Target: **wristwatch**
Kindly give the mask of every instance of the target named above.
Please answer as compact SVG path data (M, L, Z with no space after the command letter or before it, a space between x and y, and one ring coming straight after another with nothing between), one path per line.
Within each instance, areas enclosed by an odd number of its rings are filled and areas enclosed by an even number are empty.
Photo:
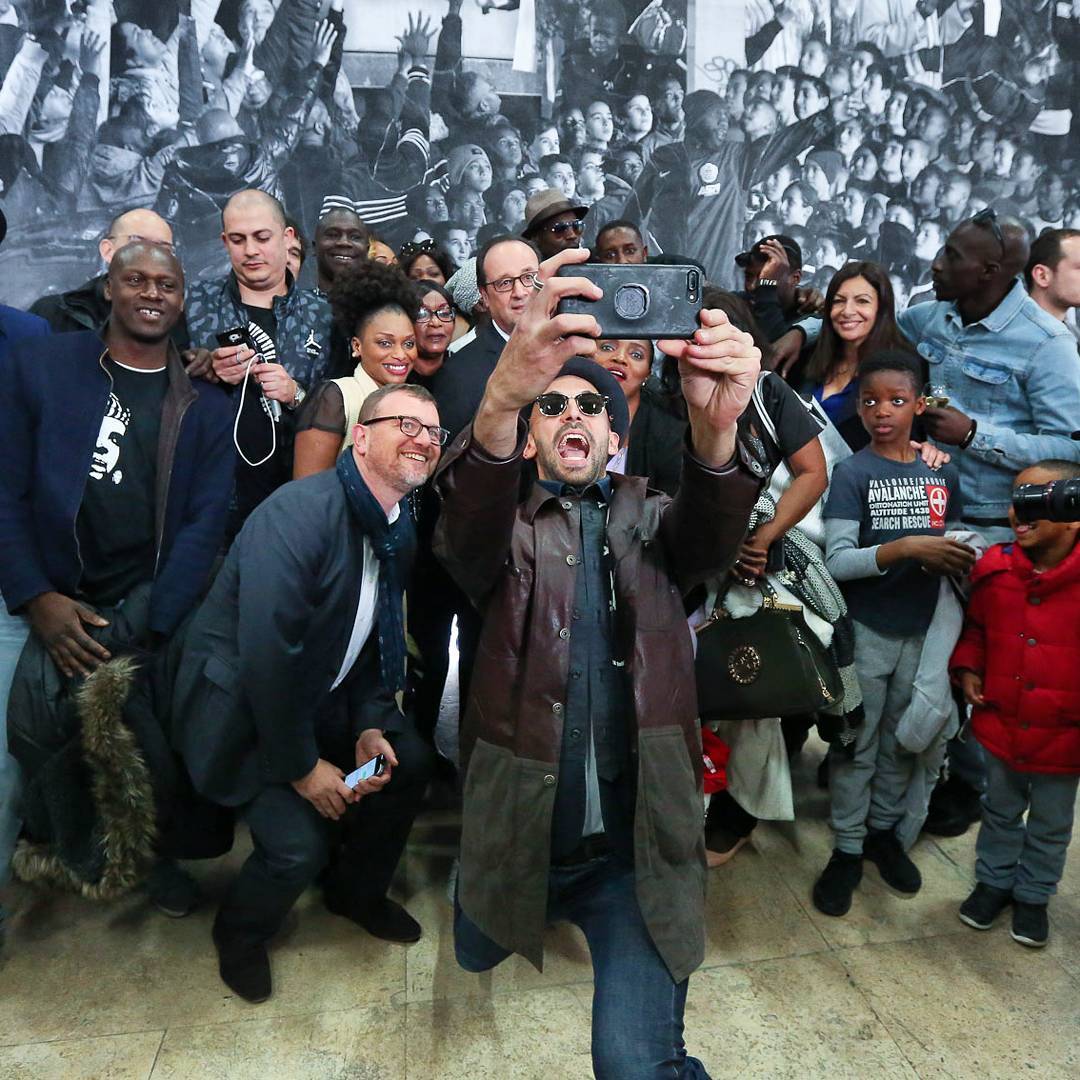
M305 390L298 382L296 393L292 401L289 405L290 410L295 410L301 405L306 398L307 395Z

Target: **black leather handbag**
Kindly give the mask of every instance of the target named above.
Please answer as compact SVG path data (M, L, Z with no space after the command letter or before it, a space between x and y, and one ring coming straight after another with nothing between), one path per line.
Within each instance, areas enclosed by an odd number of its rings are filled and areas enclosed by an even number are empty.
M723 611L720 598L710 618L697 629L698 644L695 668L701 722L770 718L815 712L835 704L842 695L842 683L838 669L804 618L802 606L782 603L766 591L761 608L750 617L732 618Z

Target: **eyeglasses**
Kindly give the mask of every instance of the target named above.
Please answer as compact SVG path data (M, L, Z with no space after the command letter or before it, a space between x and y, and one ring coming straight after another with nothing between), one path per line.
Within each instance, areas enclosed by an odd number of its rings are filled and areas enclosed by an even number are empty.
M494 281L485 283L497 292L504 293L511 291L516 283L519 282L526 288L534 288L539 276L538 271L527 271L515 277L507 277Z
M1006 251L1005 239L998 223L996 209L988 206L976 213L971 219L972 223L981 226L988 226L992 231L1001 248L1002 256L1004 256Z
M417 418L404 415L394 415L373 418L367 421L362 421L360 426L371 426L381 422L393 420L398 422L399 430L408 437L415 438L422 430L426 430L430 440L434 445L444 446L449 437L449 431L439 426L431 426L425 425Z
M434 251L438 245L432 238L428 238L421 241L415 242L411 241L404 243L400 249L399 255L401 259L406 259L415 254L426 253Z
M137 234L110 234L105 237L115 241L124 241L128 243L135 243L140 242L149 243L167 250L171 252L175 249L172 241L158 240L150 239Z
M434 319L448 323L454 321L455 315L453 308L447 304L437 309L430 309L424 306L421 306L415 318L415 322L420 323L424 323Z
M579 220L571 221L557 221L544 226L544 230L555 236L560 236L567 233L572 232L580 235L584 228L583 221Z
M596 392L582 392L573 397L578 409L585 416L594 417L600 415L610 402L610 397ZM565 411L570 400L568 396L562 393L553 391L542 394L535 399L535 403L543 416L548 417L558 417Z

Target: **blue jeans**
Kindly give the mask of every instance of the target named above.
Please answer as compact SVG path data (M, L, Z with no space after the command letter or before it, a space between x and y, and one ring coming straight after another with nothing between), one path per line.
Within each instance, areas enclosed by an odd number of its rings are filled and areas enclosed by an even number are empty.
M21 794L21 773L15 760L7 751L7 706L13 675L29 633L28 621L23 617L10 615L0 597L0 886L6 884L15 843L21 827L21 816L19 810Z
M709 1080L701 1061L687 1055L683 1039L683 1021L688 979L676 985L655 947L640 912L635 893L633 868L610 855L570 867L553 867L550 872L547 915L549 922L565 920L577 925L585 935L593 964L592 1055L593 1069L598 1080ZM477 973L491 969L511 955L485 935L455 903L455 949L458 962L466 971Z
M986 752L987 786L982 798L982 822L976 843L976 878L980 882L1011 893L1016 900L1033 904L1047 904L1061 878L1071 837L1079 777L1074 775L1023 773L1011 768L991 753Z

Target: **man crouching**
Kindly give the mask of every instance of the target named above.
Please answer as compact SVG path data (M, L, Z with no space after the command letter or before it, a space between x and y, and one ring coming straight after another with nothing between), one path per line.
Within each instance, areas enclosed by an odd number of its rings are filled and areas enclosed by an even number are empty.
M705 1077L702 1063L686 1055L682 1034L688 976L703 961L705 872L701 751L691 645L681 598L690 588L727 572L741 543L760 482L738 453L735 424L748 402L759 371L759 351L720 311L705 311L693 340L660 343L679 362L691 432L676 500L648 490L643 478L607 474L607 463L627 429L627 410L617 382L592 360L599 328L592 316L555 314L561 296L600 297L600 290L582 278L552 276L559 266L586 261L588 251L567 251L543 264L542 281L499 359L473 425L457 439L435 481L443 501L435 551L485 618L461 736L464 808L455 938L458 962L473 973L489 969L516 951L541 968L545 924L565 918L582 928L590 949L595 977L592 1049L597 1078ZM525 460L535 461L538 478L519 499Z
M237 808L251 830L254 849L220 907L213 930L221 978L248 1001L263 1001L272 991L267 945L302 891L321 875L327 907L387 941L416 941L422 930L406 911L385 896L431 771L431 753L396 705L395 696L404 686L406 652L402 595L416 541L403 499L432 475L447 436L430 393L419 387L394 384L372 393L362 406L351 449L341 455L335 468L286 485L259 506L246 521L187 636L174 699L179 743L197 790L216 802ZM382 754L383 772L349 786L345 774Z

